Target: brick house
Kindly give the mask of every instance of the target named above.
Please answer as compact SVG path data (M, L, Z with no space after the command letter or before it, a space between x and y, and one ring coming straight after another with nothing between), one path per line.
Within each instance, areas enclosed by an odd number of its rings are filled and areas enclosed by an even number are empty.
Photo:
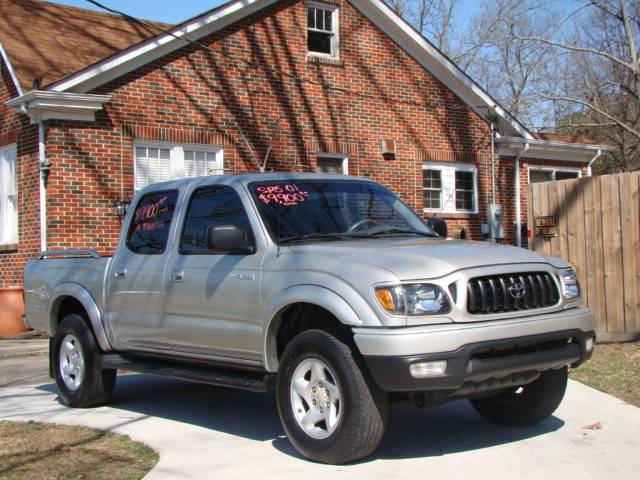
M379 0L234 0L174 27L150 22L148 28L117 16L32 0L0 0L0 286L21 285L24 261L47 249L93 248L104 254L112 253L121 225L113 205L131 198L135 190L151 182L186 176L258 171L268 151L267 171L332 171L373 178L394 190L419 213L446 219L450 233L463 227L470 239L482 239L481 225L486 222L486 206L494 200L504 206L505 242L520 242L519 218L526 218L526 183L587 175L587 164L608 148L584 140L532 134L446 57ZM186 35L211 49L193 45L180 38ZM492 142L495 185L492 190ZM169 29L172 35L160 32L156 27Z

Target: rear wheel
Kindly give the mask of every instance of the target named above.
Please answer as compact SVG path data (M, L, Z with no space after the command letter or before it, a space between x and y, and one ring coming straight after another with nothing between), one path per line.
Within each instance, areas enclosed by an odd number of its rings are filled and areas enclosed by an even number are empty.
M532 383L518 387L511 387L494 396L470 400L471 404L482 416L493 423L514 426L529 426L537 423L549 417L558 408L565 394L568 377L568 371L566 367L558 370L550 370L542 373L540 377Z
M106 403L110 398L115 384L116 370L109 369L103 370L100 363L100 352L92 332L82 317L77 314L71 314L64 317L57 330L53 343L53 366L54 376L61 398L66 405L80 408L96 406Z
M283 354L278 375L277 395L279 412L283 426L291 442L300 453L311 460L333 464L341 464L362 458L373 452L378 445L384 433L387 409L387 397L373 384L368 384L349 347L328 333L317 330L309 330L300 334L291 341Z

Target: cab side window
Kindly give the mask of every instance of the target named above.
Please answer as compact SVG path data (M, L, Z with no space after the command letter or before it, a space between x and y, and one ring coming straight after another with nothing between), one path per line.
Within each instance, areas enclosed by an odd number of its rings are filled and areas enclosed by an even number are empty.
M165 251L167 243L172 220L178 197L178 191L155 192L144 196L138 203L130 224L127 237L127 246L134 253L150 255L159 255Z
M246 232L249 238L253 238L249 220L241 200L236 191L230 187L224 186L203 187L195 191L192 196L184 223L180 247L180 254L207 254L212 253L207 249L206 233L209 226L222 225L233 225Z

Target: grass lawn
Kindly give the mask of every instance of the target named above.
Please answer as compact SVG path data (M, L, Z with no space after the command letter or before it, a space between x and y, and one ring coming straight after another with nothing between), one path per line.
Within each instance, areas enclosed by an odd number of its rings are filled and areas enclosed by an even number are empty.
M575 370L571 371L570 378L612 395L640 408L640 342L634 343L606 344L597 345L592 359Z
M158 460L157 453L142 444L132 441L129 437L106 433L88 428L31 422L27 423L0 421L0 479L108 479L140 479L154 467Z

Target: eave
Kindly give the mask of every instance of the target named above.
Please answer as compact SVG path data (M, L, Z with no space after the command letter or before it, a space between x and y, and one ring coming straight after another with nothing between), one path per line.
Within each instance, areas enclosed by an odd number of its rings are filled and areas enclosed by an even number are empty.
M546 160L556 160L589 163L598 153L602 154L615 151L615 147L607 145L587 144L583 144L531 139L527 139L519 137L502 137L496 140L497 151L500 156L515 157L521 153L526 144L530 145L525 154L526 158Z
M150 39L125 49L90 66L55 82L45 88L58 92L71 91L82 93L89 91L95 88L188 45L190 43L185 39L197 40L220 30L276 2L278 0L232 0L206 13L189 20L169 30L171 35L161 33Z
M111 100L111 95L99 95L44 91L32 91L4 103L9 107L16 108L19 112L28 114L33 121L58 120L89 121L94 123L96 112L102 110L105 103Z
M0 56L4 62L11 78L17 91L20 96L23 92L17 76L13 67L11 63L8 55L1 41L0 42Z

